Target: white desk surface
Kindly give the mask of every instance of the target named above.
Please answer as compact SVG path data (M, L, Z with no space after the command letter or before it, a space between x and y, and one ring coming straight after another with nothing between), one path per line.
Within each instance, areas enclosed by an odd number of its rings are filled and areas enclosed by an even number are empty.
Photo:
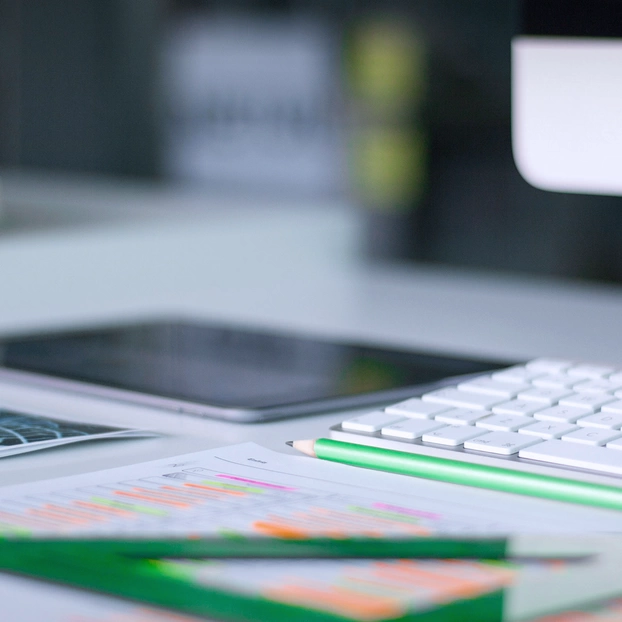
M620 288L424 267L367 265L360 253L361 222L355 211L336 203L318 208L282 204L276 207L232 206L200 215L196 210L173 219L170 215L150 221L112 222L96 227L85 224L78 227L0 236L0 334L171 314L279 328L327 337L522 360L544 354L622 364L622 292ZM22 405L88 420L150 427L166 434L154 439L91 443L8 458L0 461L0 486L116 466L250 440L287 452L284 440L321 436L329 425L342 419L339 413L266 424L239 425L81 399L68 403L59 397L2 386L0 400L6 405Z

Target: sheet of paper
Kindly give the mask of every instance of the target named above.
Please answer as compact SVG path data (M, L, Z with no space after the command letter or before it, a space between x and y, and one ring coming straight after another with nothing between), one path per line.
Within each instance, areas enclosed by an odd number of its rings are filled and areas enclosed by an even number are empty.
M250 596L341 616L346 619L374 622L432 609L456 600L471 599L497 592L510 585L522 573L534 574L543 580L563 570L550 564L534 564L530 567L494 562L427 560L340 561L336 560L282 561L222 561L181 560L158 562L163 573L211 588L218 588L231 594ZM3 604L2 619L23 622L122 622L198 622L199 618L108 595L4 573L0 575L0 598Z
M165 560L158 562L162 570L202 585L287 603L292 603L312 609L368 621L399 618L407 613L424 611L461 599L471 599L503 590L503 619L508 622L582 607L622 595L622 580L619 575L620 553L575 560L552 560L512 562L464 560L280 560Z
M126 534L141 537L206 534L303 535L421 535L437 533L468 534L620 532L622 526L618 512L555 502L390 474L273 452L252 442L124 467L30 484L7 487L0 490L0 534L5 534L93 536Z
M587 607L585 615L576 619L583 621L602 619L618 619L605 614L619 613L621 600L601 602L601 598L591 598L584 593L580 599L569 599L567 594L576 592L577 579L585 578L586 571L599 578L598 568L583 568L585 562L539 562L515 563L460 560L263 560L166 560L144 562L160 568L161 573L234 595L250 596L367 622L374 622L432 609L455 600L476 598L503 590L510 595L520 580L541 583L558 592L554 603L542 604L532 598L524 603L520 611L512 611L505 602L503 619L507 622L530 619L536 614L559 612L565 608L564 601L575 613ZM189 614L177 613L111 596L9 574L0 574L0 598L3 602L2 619L24 622L40 622L44 611L46 622L192 622L198 619ZM543 618L541 622L575 622L575 618L569 615ZM559 592L559 581L565 577L565 594ZM472 609L470 619L475 619Z
M388 535L545 533L587 533L620 531L620 513L417 479L273 452L252 443L248 443L87 474L4 488L0 492L0 534L87 536L125 535L138 537L212 535ZM600 597L616 595L619 554L595 573L590 567L510 566L496 562L414 560L406 561L276 560L160 561L163 572L181 573L191 581L305 606L322 606L324 611L352 615L374 611L378 620L395 611L415 610L451 600L457 593L473 596L513 584L505 604L508 619L520 619L533 610L533 604L546 602L548 611L564 602L581 603L593 593ZM109 599L109 606L129 606ZM567 578L574 586L569 600ZM539 588L545 591L533 599ZM415 591L413 585L426 587Z
M184 577L193 582L242 594L255 595L268 599L293 604L350 618L370 621L399 618L407 613L425 611L456 600L469 599L498 591L511 584L518 573L526 570L509 564L463 560L320 560L292 561L270 560L253 561L247 560L221 561L184 560L160 562L163 571ZM551 569L546 569L540 576L547 577Z
M557 614L548 615L531 621L532 622L614 622L622 620L622 598L615 598L613 599L595 603L593 602L581 607L573 608L568 611Z
M0 458L6 457L21 453L54 447L66 444L91 440L98 440L123 437L155 436L154 432L126 428L107 426L23 413L11 410L0 409Z

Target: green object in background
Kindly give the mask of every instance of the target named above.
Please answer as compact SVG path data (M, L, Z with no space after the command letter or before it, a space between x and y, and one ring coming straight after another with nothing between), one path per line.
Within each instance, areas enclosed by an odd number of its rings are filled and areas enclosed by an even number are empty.
M135 558L279 559L416 559L437 558L502 560L515 553L512 541L502 537L465 538L449 537L368 538L362 537L334 539L330 538L288 539L264 537L209 538L196 539L135 539L65 540L9 539L0 541L0 563L11 563L11 556L34 553L61 557L67 553L78 554L87 548L93 555L104 555L119 554ZM574 556L573 552L567 555L561 546L555 557Z
M318 458L351 465L458 484L473 486L488 489L616 510L622 510L622 489L611 486L592 484L579 481L535 474L453 460L338 441L330 439L316 439L314 446L315 454Z
M153 558L174 555L206 556L206 550L218 551L218 540L199 540L156 541L142 540L101 540L97 541L77 540L53 541L25 540L5 540L0 543L0 571L14 572L28 576L96 591L214 620L226 620L232 622L344 622L358 618L332 611L310 608L295 602L282 601L225 587L205 585L170 569ZM449 622L459 619L470 619L485 622L501 620L503 608L503 590L496 586L487 592L468 597L458 595L450 602L438 603L422 610L406 611L390 616L373 615L363 618L368 622L386 620L394 622ZM504 547L501 541L491 541L490 554L498 555ZM335 546L339 547L339 541L326 539L323 545L328 552ZM273 540L269 543L274 547L288 547L289 541ZM219 541L226 548L232 543ZM381 549L377 547L376 554L381 557ZM312 543L317 552L318 541Z
M608 598L612 574L618 575L619 557L617 542L611 537L560 539L552 545L547 539L529 537L528 547L520 547L513 537L472 539L444 537L438 538L371 539L367 538L290 540L271 538L140 539L78 540L0 539L0 572L9 572L103 593L214 620L237 622L285 621L292 622L335 622L362 619L366 622L439 622L459 620L496 621L509 613L508 620L526 620L525 613L549 612L535 601L531 592L527 592L527 605L517 609L515 589L525 592L525 577L538 585L545 579L556 598L556 610L561 610L566 602L576 607L577 587L586 582L588 598L579 593L579 603L595 600L591 585L604 586ZM509 583L499 575L476 591L457 589L454 580L458 577L468 580L468 576L451 570L461 565L460 560L449 558L445 598L412 604L397 601L385 609L381 600L375 612L366 611L362 618L356 617L362 608L359 600L351 611L346 603L337 609L314 605L315 602L268 591L246 590L244 577L240 578L241 585L211 582L209 572L206 581L192 569L194 563L226 563L228 559L256 556L256 564L264 563L258 559L339 557L351 557L386 559L388 563L398 561L389 557L400 546L400 560L422 556L476 553L493 561L464 561L463 569L475 563L473 579L476 585L482 569L505 568L513 575ZM445 576L437 558L415 567L410 579L417 586L419 568L424 573L423 585L436 575L442 586ZM510 563L495 560L515 550L529 555L540 550L541 543L545 545L532 573L529 562ZM615 553L605 564L601 558L604 551ZM360 560L350 564L356 578ZM567 563L562 572L559 563ZM237 576L235 566L230 576ZM341 584L335 582L337 593ZM547 566L547 558L554 563Z

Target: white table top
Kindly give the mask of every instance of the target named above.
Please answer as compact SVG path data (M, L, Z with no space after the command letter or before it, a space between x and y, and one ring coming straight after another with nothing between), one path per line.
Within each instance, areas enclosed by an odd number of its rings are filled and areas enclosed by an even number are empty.
M117 221L30 233L18 232L0 237L0 330L1 334L119 321L157 315L179 315L299 331L312 335L520 360L542 355L560 356L622 364L622 290L616 287L486 274L431 267L369 265L361 256L361 220L354 210L337 202L320 206L279 204L271 206L227 204L226 209L190 210L177 217L170 214L150 220ZM287 452L284 440L322 435L327 426L344 418L338 413L267 424L239 425L75 398L70 404L63 398L5 386L0 388L0 399L7 405L24 405L86 420L150 427L166 434L160 438L92 443L12 457L0 461L0 486L121 465L250 440Z

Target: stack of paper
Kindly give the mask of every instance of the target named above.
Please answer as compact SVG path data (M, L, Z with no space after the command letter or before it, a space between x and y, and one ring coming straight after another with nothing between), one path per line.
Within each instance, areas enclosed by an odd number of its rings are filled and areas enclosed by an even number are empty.
M420 620L431 619L525 620L622 596L622 537L596 535L617 531L622 523L619 513L415 479L275 453L250 443L105 471L7 488L0 492L0 531L6 538L0 549L0 569L134 599L194 616L233 620ZM435 555L450 559L418 559ZM255 555L261 559L230 559ZM78 601L66 596L67 606Z

